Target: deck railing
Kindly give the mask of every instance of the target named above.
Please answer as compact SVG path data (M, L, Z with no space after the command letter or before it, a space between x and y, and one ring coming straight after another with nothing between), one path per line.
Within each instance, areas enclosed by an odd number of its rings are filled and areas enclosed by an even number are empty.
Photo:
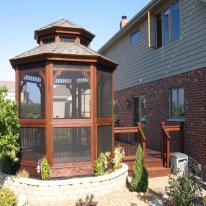
M140 143L141 144L144 156L145 158L146 148L146 138L144 133L142 129L142 125L141 123L137 123L139 124L135 127L115 127L114 130L114 143L115 147L119 147L119 146L123 148L125 152L125 157L122 159L125 161L134 160L135 158L138 143Z
M163 160L163 166L164 166L168 168L169 166L169 162L170 154L174 153L181 152L183 151L184 135L184 130L183 128L184 124L182 123L175 123L177 124L166 122L168 123L163 122L161 123L162 133L162 143L161 156Z

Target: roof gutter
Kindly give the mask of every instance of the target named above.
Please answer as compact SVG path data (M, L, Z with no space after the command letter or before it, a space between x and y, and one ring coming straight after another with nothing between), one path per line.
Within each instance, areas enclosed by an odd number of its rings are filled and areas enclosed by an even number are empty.
M98 50L98 53L103 53L109 48L113 45L113 43L117 41L131 28L142 18L147 17L149 11L161 1L162 0L152 0L151 2L147 4L144 8L133 17L124 27L120 30L111 38Z

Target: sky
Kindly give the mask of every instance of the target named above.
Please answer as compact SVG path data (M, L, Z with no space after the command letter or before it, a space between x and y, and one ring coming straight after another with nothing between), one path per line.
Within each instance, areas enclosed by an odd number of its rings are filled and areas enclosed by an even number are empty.
M9 60L15 56L27 51L38 46L38 45L34 39L34 31L42 27L61 19L68 19L96 35L91 44L91 48L97 51L102 46L118 31L121 18L123 15L127 16L129 20L141 10L150 0L81 0L77 1L71 0L0 0L0 17L1 21L0 38L0 80L10 80L14 81L15 79L14 71L11 66Z

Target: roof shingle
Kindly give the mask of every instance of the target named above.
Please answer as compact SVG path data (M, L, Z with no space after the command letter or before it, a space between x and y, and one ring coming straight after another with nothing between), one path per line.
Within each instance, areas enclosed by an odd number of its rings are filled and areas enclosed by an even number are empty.
M101 55L93 50L84 46L80 44L75 43L59 42L55 42L53 43L47 44L40 46L37 47L21 54L17 56L16 56L11 60L21 59L19 58L24 58L37 55L44 54L60 54L77 55L94 56L98 56L103 58L110 61L112 61L105 57L106 56Z

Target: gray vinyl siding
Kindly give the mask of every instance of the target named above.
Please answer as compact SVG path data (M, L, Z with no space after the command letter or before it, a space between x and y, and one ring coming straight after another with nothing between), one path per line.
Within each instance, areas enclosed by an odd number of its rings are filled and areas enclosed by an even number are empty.
M206 4L199 0L180 0L181 20L181 38L167 45L157 49L153 48L148 48L148 25L146 20L132 30L128 31L127 34L111 47L102 53L119 64L118 68L115 72L115 91L146 83L178 74L206 67ZM141 39L133 44L130 43L130 35L138 29L140 27L141 35ZM155 41L155 33L154 20L152 17L152 24L151 28L152 36L152 44L154 47Z

